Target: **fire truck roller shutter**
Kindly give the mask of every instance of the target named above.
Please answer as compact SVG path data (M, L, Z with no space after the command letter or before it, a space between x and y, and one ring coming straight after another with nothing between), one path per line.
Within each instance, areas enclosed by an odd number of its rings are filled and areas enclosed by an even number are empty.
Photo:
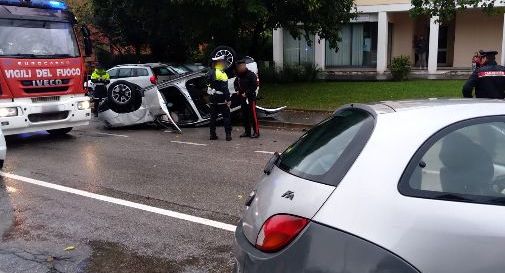
M107 91L107 103L111 110L117 113L128 113L133 112L137 110L141 107L142 101L142 88L135 84L125 81L120 80L115 82L110 85Z

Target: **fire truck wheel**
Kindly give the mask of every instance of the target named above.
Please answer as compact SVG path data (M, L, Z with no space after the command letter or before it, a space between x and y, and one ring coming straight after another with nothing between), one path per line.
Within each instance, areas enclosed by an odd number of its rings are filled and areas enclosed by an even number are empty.
M71 132L74 129L71 127L67 128L57 129L52 130L48 130L48 133L52 135L65 135Z
M142 103L142 94L141 89L138 85L125 81L117 81L110 85L108 89L107 100L108 105L113 112L120 113L128 113L133 112L139 109Z

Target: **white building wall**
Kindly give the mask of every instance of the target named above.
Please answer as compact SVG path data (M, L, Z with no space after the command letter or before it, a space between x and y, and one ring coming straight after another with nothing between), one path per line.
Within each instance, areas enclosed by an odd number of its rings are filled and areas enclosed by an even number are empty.
M284 46L283 41L283 30L282 28L278 28L273 30L273 57L274 65L278 68L282 69L282 68L284 64L284 54L283 50Z

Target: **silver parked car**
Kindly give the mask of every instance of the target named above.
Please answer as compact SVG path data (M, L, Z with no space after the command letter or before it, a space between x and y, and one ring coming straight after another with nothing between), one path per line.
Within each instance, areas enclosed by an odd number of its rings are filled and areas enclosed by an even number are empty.
M274 156L265 169L265 174L248 200L243 218L236 232L235 256L237 261L235 272L252 273L268 272L345 273L502 273L505 268L503 253L505 246L505 106L503 101L458 99L399 102L386 102L373 105L350 105L337 110L331 117L307 133L280 155Z

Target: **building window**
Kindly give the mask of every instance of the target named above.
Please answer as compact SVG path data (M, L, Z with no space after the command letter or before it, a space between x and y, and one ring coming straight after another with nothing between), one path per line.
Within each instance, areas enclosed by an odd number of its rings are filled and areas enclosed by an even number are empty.
M302 36L301 38L297 39L293 38L289 31L284 31L283 41L284 47L284 64L291 65L295 65L314 64L315 55L314 46L313 47L315 38L314 35L310 35L309 38L312 42L311 46L308 45L306 38Z
M377 33L378 27L377 23L369 22L371 23L356 23L345 25L341 31L341 36L342 40L339 44L339 49L337 53L334 48L330 48L328 41L326 44L326 67L376 67L377 63Z

